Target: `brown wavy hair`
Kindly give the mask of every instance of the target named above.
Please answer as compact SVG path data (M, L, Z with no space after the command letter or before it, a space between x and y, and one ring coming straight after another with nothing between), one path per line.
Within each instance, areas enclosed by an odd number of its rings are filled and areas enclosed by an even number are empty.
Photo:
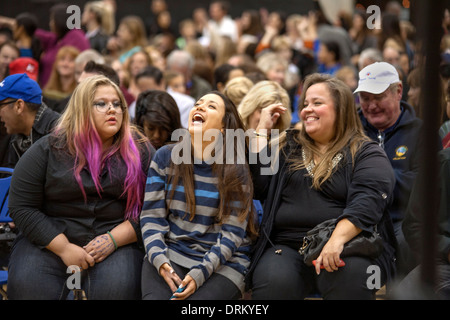
M316 165L313 170L313 188L320 189L321 185L331 177L334 170L329 170L333 159L338 153L342 153L345 158L348 148L353 161L357 152L363 143L370 140L365 133L356 110L354 97L350 89L345 83L338 79L327 75L317 73L308 76L305 80L302 94L300 99L299 106L300 112L304 107L304 103L307 90L313 85L321 83L325 83L329 90L334 103L336 113L335 134L330 143L327 151L323 154L316 146L314 141L307 133L303 125L298 134L294 136L294 140L304 149L306 157L305 163L301 156L293 157L289 159L292 170L304 169L315 157L321 159Z
M218 178L217 187L219 193L220 201L216 220L220 225L235 210L240 221L248 220L247 231L251 237L256 236L255 211L253 205L253 186L247 158L243 164L236 160L238 156L239 143L233 143L235 161L231 165L227 159L227 129L240 130L245 131L245 127L233 102L223 94L217 91L213 91L209 94L215 94L221 97L224 102L225 112L222 122L223 126L223 158L220 165L219 161L212 164L213 175ZM173 198L175 187L180 183L184 186L186 197L187 209L190 215L190 221L195 215L195 195L193 167L193 157L189 163L183 163L175 165L172 161L170 168L168 183L172 185L171 192L169 196L170 202ZM245 140L244 152L247 154L248 144Z

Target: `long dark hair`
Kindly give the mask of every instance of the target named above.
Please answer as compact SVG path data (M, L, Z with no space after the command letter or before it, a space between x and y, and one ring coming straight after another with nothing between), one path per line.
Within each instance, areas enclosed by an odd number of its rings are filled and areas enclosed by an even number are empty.
M179 109L175 101L171 95L164 91L156 90L148 90L139 94L136 104L136 116L135 121L138 127L143 128L147 124L151 125L155 127L160 127L169 133L168 137L169 141L173 131L182 128Z
M221 163L213 163L212 168L214 176L218 178L217 187L219 192L220 202L216 219L218 223L222 223L230 215L233 210L237 211L237 215L241 221L248 220L247 231L250 236L254 236L257 234L254 216L255 214L253 203L253 186L247 159L244 163L236 161L231 164L226 161L227 152L226 148L227 134L227 129L240 130L244 133L245 128L236 107L231 100L221 93L217 91L213 91L209 93L220 96L224 102L225 109L225 113L222 120L223 129L223 158ZM190 221L195 215L195 193L193 169L193 158L189 163L171 164L168 183L172 185L171 192L169 196L170 202L173 198L175 187L180 183L184 186L186 197L187 209L190 215ZM238 156L239 143L233 143L235 161ZM243 139L245 146L244 151L247 152L247 143Z

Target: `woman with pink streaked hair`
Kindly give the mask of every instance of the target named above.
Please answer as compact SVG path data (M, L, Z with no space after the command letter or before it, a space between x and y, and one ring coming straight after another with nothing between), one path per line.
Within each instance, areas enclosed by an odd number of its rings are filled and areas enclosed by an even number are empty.
M54 131L34 144L16 166L10 192L10 214L21 233L17 238L10 261L8 285L8 295L10 299L65 299L72 287L68 280L72 270L76 272L71 279L83 289L88 299L140 299L141 268L143 257L138 219L143 201L147 170L154 151L147 139L130 123L126 102L119 88L105 76L93 76L82 81L75 90Z

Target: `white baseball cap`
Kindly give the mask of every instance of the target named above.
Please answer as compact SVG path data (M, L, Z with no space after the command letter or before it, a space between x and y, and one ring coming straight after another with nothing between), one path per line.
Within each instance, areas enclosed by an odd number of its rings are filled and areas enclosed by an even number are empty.
M388 63L384 62L376 62L369 65L362 69L359 73L359 80L358 87L353 93L362 92L368 92L374 94L379 94L385 91L391 84L400 82L399 75L395 67Z

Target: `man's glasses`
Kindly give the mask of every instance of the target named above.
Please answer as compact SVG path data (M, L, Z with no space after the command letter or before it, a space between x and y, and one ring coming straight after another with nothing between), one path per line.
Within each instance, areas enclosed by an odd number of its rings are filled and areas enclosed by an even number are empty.
M109 111L110 107L110 105L112 106L116 113L123 113L123 110L122 103L118 101L116 102L111 102L107 103L103 101L97 101L99 102L94 102L94 105L98 112L105 113Z
M0 107L5 106L12 103L14 103L19 99L14 99L16 100L12 100L3 102L0 103Z

